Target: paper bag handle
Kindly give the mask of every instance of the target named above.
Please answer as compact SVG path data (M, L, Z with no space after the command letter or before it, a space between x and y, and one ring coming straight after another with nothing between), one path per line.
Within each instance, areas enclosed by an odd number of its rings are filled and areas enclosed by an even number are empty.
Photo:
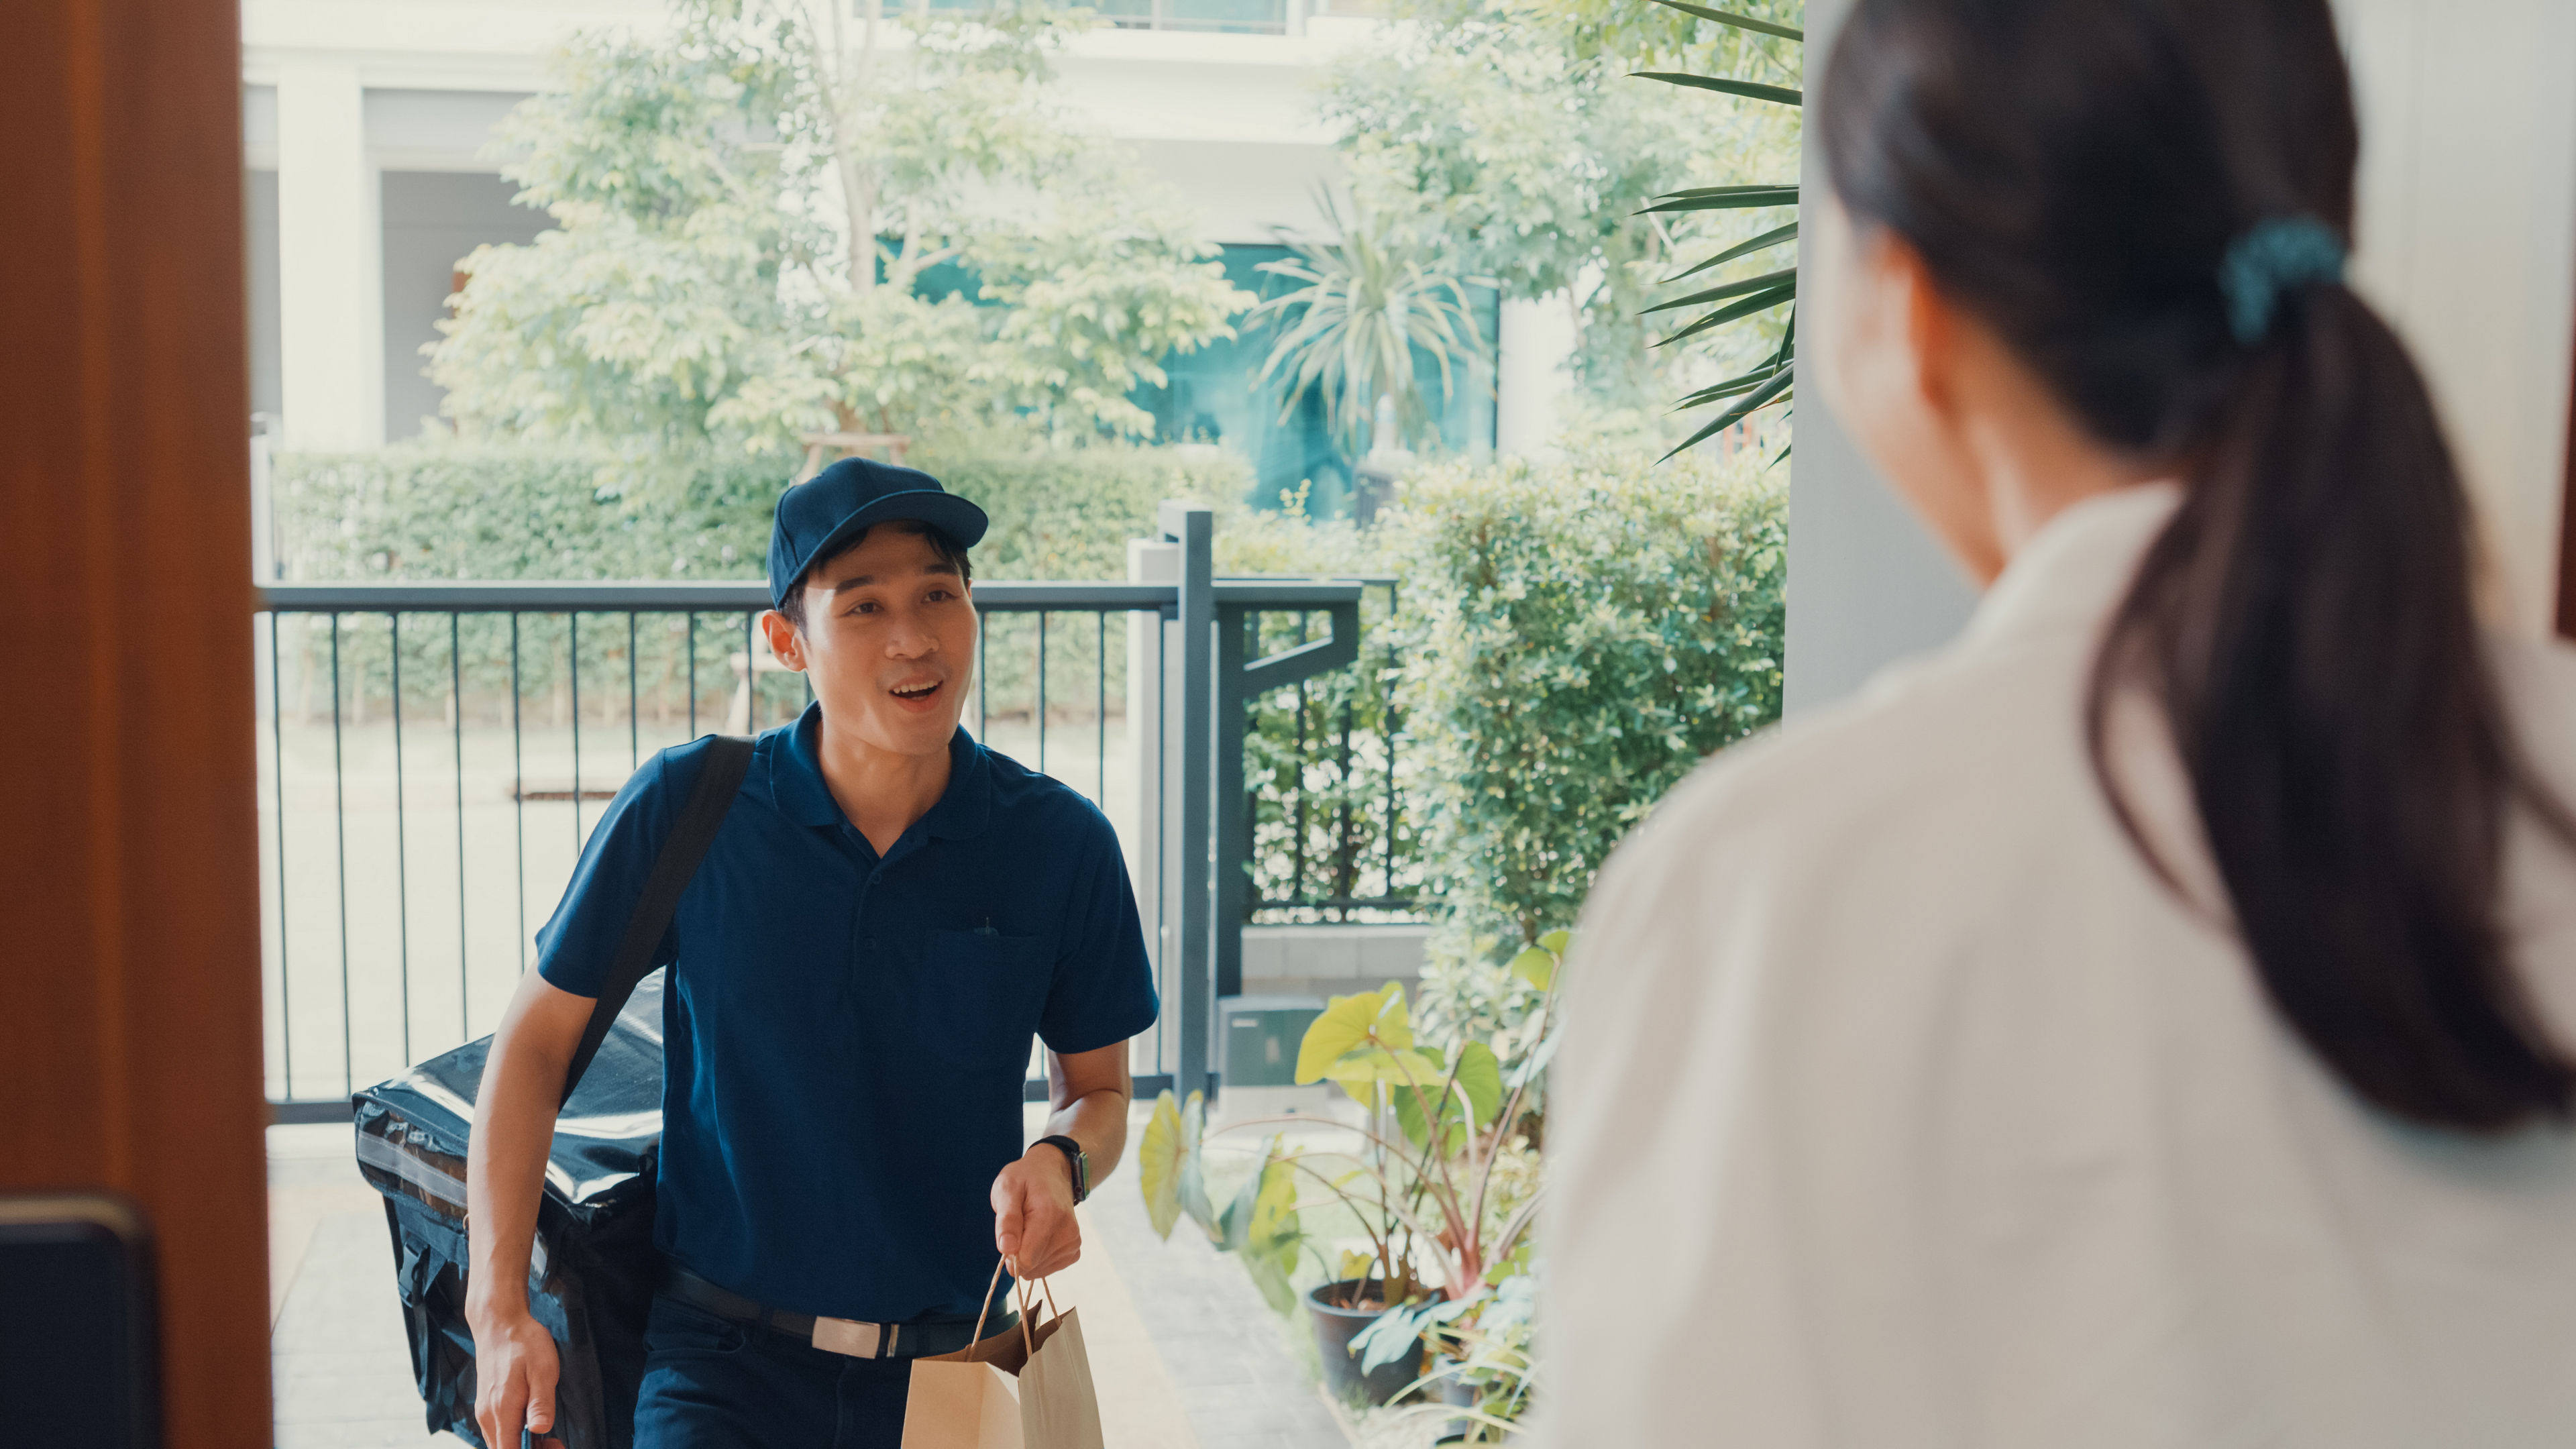
M1019 1298L1020 1322L1027 1353L1035 1354L1032 1321L1039 1294L1043 1294L1050 1321L1063 1315L1052 1300L1051 1279L1039 1279L1034 1291L1026 1280L1019 1279L1015 1272L1015 1296ZM981 1305L970 1344L982 1342L982 1333L1002 1272L1013 1263L1008 1257L998 1260Z
M1001 1275L1008 1263L1008 1259L998 1259L992 1278L988 1284L969 1345L982 1342L982 1331Z

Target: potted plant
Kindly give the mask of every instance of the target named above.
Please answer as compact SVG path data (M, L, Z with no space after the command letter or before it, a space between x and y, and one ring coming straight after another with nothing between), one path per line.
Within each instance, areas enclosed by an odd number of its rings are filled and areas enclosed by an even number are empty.
M1347 1151L1283 1151L1274 1136L1254 1181L1291 1211L1261 1223L1245 1217L1245 1241L1274 1255L1255 1277L1292 1267L1304 1237L1281 1253L1277 1228L1293 1219L1294 1197L1279 1193L1280 1181L1305 1181L1349 1208L1369 1240L1369 1252L1345 1253L1332 1279L1305 1294L1328 1384L1338 1393L1379 1404L1421 1381L1427 1337L1456 1347L1502 1283L1527 1263L1528 1233L1542 1198L1534 1149L1524 1134L1554 1042L1552 1008L1569 933L1556 930L1516 955L1505 969L1540 992L1538 1004L1522 1027L1442 1048L1417 1037L1401 985L1333 999L1300 1043L1297 1080L1338 1082L1366 1111ZM1432 1376L1464 1382L1453 1365Z
M1328 1280L1304 1294L1328 1386L1344 1397L1378 1404L1432 1381L1470 1385L1490 1395L1497 1372L1526 1361L1526 1333L1515 1350L1482 1324L1499 1303L1526 1303L1528 1234L1541 1200L1535 1148L1526 1138L1545 1067L1555 1048L1552 1009L1570 933L1560 929L1521 952L1504 969L1541 993L1526 1022L1446 1049L1417 1037L1401 984L1332 999L1300 1042L1298 1082L1337 1081L1365 1110L1348 1150L1289 1149L1276 1134L1263 1143L1259 1162L1224 1209L1215 1208L1206 1188L1204 1101L1161 1094L1139 1144L1139 1176L1152 1224L1166 1238L1183 1215L1198 1223L1219 1251L1237 1253L1274 1310L1289 1314L1298 1298L1290 1281L1300 1254L1314 1249L1302 1228L1301 1182L1347 1207L1369 1240L1368 1252L1344 1252ZM1279 1125L1316 1128L1320 1118L1259 1118L1221 1131ZM1422 1369L1430 1339L1454 1356L1429 1376ZM1477 1433L1499 1417L1467 1405ZM1523 1385L1507 1396L1516 1415Z

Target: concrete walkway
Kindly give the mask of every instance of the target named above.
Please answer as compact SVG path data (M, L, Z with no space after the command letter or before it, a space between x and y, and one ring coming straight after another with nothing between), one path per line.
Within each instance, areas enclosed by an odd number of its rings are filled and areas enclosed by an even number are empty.
M1054 1281L1060 1305L1078 1308L1102 1408L1106 1449L1348 1449L1349 1442L1297 1355L1286 1327L1270 1312L1242 1269L1183 1232L1159 1242L1147 1222L1130 1163L1083 1209L1086 1249L1083 1263ZM378 1446L458 1446L458 1439L425 1431L393 1285L391 1252L379 1199L356 1174L349 1129L328 1126L269 1128L275 1449L374 1449Z

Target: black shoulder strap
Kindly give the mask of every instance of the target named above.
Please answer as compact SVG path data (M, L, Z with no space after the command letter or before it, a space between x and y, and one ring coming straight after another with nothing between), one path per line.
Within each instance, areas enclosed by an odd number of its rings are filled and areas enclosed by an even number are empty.
M681 898L731 808L753 756L753 741L745 737L714 736L698 777L667 840L659 852L606 973L592 1013L567 1070L562 1097L568 1102L633 990L654 967L653 957L672 921Z

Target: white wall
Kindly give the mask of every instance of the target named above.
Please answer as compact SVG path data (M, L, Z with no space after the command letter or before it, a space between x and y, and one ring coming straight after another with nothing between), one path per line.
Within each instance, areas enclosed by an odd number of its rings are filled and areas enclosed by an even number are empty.
M1128 148L1138 161L1181 195L1199 213L1205 239L1225 243L1274 243L1282 229L1314 237L1329 230L1315 202L1321 188L1339 182L1338 156L1329 144L1288 141L1259 142L1148 139L1129 141Z
M2563 0L2339 0L2364 128L2356 283L2390 314L2426 369L2485 519L2487 534L2521 628L2544 631L2552 614L2568 427L2571 346L2576 346L2576 7ZM1797 405L1791 506L1787 701L1792 712L1846 695L1882 664L1950 638L1973 602L1959 575L1857 454L1818 393L1802 387ZM1810 76L1821 77L1830 37L1849 0L1810 0ZM1823 187L1819 156L1809 154L1804 184Z
M1886 662L1940 644L1959 630L1974 602L1964 577L1870 466L1818 390L1801 375L1795 404L1789 529L1785 709L1792 713L1848 695ZM1807 72L1813 90L1849 0L1810 0L1806 10ZM1802 189L1820 195L1828 185L1820 150L1810 146L1802 159ZM1808 241L1801 239L1799 259L1802 276L1812 264Z
M438 340L437 321L446 315L457 262L482 244L528 243L552 224L546 213L512 204L516 186L490 173L387 169L381 172L383 323L386 437L397 441L420 433L426 419L438 418L444 392L426 378L424 348Z
M355 64L299 61L280 67L276 77L278 231L280 275L281 400L287 448L302 450L373 448L384 441L381 246L376 173L365 148L363 85Z
M2424 366L2481 513L2488 547L2515 624L2543 635L2552 627L2568 439L2571 357L2576 355L2576 6L2562 0L2337 0L2361 112L2363 139L2356 283L2389 316Z
M1526 455L1540 451L1555 440L1564 421L1560 404L1574 384L1568 369L1580 334L1568 295L1560 293L1532 301L1505 300L1499 307L1496 449L1506 455Z

